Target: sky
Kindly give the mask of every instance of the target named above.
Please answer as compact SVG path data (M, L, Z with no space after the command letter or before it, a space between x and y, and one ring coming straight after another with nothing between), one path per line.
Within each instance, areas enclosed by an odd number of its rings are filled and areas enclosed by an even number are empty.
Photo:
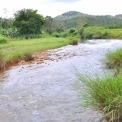
M29 9L38 10L38 13L44 16L44 17L48 15L49 16L54 17L61 14L66 12L69 11L78 11L86 14L95 15L113 15L122 14L122 0L0 0L0 17L14 17L13 15L15 12L24 8Z

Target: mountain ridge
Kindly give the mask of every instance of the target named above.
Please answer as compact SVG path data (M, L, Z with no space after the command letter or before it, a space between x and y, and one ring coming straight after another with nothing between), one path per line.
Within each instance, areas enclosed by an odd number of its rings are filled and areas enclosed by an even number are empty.
M55 17L53 18L56 20L60 19L61 20L69 19L81 16L88 16L86 17L91 16L95 17L100 16L105 17L109 17L122 18L122 14L118 14L114 16L110 15L95 15L87 14L77 11L68 11L64 13L62 13L62 14Z
M86 14L76 11L69 11L64 13L60 15L59 15L54 18L53 17L54 21L58 21L60 22L60 26L61 25L65 28L63 29L77 28L81 27L83 24L87 23L92 26L104 26L108 27L109 26L114 27L116 25L120 27L121 26L122 28L122 14L114 15L116 16L108 15L90 15Z

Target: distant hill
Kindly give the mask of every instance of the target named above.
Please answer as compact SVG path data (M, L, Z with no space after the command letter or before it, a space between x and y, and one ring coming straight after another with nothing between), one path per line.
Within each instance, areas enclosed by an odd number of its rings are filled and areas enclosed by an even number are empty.
M121 14L114 16L108 15L100 16L90 15L82 13L75 11L68 11L70 12L62 13L64 14L58 16L53 19L56 21L60 21L61 25L65 26L64 27L64 29L77 28L81 27L83 24L87 23L91 25L92 26L110 26L121 25L122 27L122 14Z

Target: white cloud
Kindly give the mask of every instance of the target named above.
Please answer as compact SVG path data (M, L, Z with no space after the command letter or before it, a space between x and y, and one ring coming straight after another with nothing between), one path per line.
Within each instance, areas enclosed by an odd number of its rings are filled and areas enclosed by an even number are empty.
M81 0L52 0L52 2L56 2L65 3L70 3L79 1Z
M0 16L6 16L10 17L15 11L20 10L24 8L29 8L38 10L38 14L39 13L45 16L48 15L52 16L53 17L61 14L65 12L74 10L77 11L84 13L95 15L111 15L122 14L122 9L121 5L122 1L120 0L23 0L0 0ZM7 8L7 12L6 15L4 14L3 9L6 8Z

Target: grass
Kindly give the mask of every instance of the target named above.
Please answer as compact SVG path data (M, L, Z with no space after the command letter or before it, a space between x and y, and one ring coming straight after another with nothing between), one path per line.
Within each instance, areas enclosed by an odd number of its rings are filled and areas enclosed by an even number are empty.
M102 111L104 115L106 120L109 122L122 122L122 76L122 49L115 50L117 51L107 53L105 63L107 64L108 68L112 68L116 69L115 74L115 76L106 76L103 78L96 77L95 79L92 78L88 76L83 76L82 74L78 73L77 74L78 79L82 82L83 82L84 86L84 91L82 87L80 94L81 94L84 96L83 99L84 100L83 105L85 107L91 107Z
M118 29L109 29L104 27L100 27L94 26L92 27L87 27L82 30L84 32L81 33L81 37L84 39L122 39L122 28Z
M98 77L95 79L91 78L88 76L83 76L82 74L78 73L77 75L79 80L85 85L84 90L83 89L81 93L84 97L84 101L83 103L85 107L91 107L102 111L104 115L106 120L110 122L122 122L122 77L120 76L116 77L106 76L106 77L102 79Z
M118 49L118 50L114 52L110 52L107 54L107 58L105 62L107 64L108 68L112 68L116 69L116 73L118 74L120 69L122 66L122 49Z
M3 52L5 56L4 58L6 63L11 62L16 62L24 58L24 59L29 60L27 59L32 59L31 55L35 52L45 50L52 49L67 45L72 43L74 41L69 39L63 38L58 38L52 37L48 37L48 38L32 39L25 40L27 39L21 40L7 41L7 43L2 43L0 44L0 48L2 52L2 54Z

